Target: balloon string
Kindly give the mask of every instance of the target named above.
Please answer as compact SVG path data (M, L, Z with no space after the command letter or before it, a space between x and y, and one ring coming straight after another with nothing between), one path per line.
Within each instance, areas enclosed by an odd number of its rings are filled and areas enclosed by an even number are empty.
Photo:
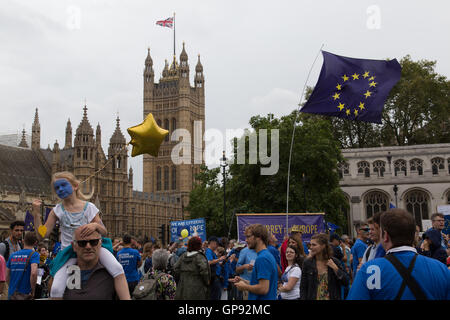
M106 168L106 167L114 158L116 156L124 149L123 145L116 153L112 155L110 159L103 165L103 167L98 170L91 175L83 181L80 183L82 184L86 182L90 179L97 175L100 172ZM127 149L130 143L129 141L125 146L126 150Z

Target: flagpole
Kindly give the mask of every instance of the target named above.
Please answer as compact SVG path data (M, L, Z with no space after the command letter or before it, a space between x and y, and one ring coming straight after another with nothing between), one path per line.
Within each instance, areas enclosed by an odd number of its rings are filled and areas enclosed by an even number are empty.
M174 56L176 56L175 45L175 13L174 11L173 18L174 33Z
M288 236L288 225L289 203L289 198L290 176L290 171L292 152L295 133L297 119L298 117L299 111L303 98L306 86L307 83L314 65L324 45L323 43L314 60L313 64L312 64L303 87L302 94L298 106L295 118L293 125L293 130L291 140L288 168L287 185L287 190L286 211L286 224L285 235Z

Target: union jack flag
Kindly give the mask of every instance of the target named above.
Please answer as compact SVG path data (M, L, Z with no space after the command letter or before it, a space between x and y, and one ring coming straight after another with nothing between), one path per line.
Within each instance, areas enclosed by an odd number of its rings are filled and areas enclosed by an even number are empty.
M173 17L170 17L165 20L161 20L156 22L156 24L160 26L172 28L173 26Z

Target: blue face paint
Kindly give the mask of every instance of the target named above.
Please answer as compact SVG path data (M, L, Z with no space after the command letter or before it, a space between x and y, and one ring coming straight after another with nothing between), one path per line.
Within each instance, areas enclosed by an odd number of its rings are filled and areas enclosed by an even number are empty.
M64 199L71 195L73 193L73 189L72 186L68 180L64 179L59 179L54 182L54 188L56 193L59 198Z

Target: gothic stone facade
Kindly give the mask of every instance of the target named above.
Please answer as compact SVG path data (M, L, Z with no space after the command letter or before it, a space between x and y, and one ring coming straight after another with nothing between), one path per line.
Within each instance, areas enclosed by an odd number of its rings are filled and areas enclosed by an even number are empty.
M347 197L350 205L348 216L349 226L358 221L366 221L376 212L383 211L389 208L391 204L397 207L406 209L413 215L417 224L422 228L422 220L428 220L433 213L437 211L437 206L450 204L450 144L435 144L431 145L422 145L395 147L365 148L359 149L347 149L341 150L346 161L339 165L340 185ZM352 227L351 234L355 237L355 231Z
M81 188L87 194L94 188L94 195L92 200L102 212L102 219L109 232L109 237L120 236L127 233L138 236L158 239L160 226L175 220L187 219L189 215L184 209L189 200L189 194L193 187L195 174L200 171L200 164L187 164L175 165L170 158L172 149L176 143L168 139L162 144L158 158L144 156L143 192L133 190L133 172L131 167L128 172L126 141L120 129L120 121L117 117L116 129L109 141L108 155L105 154L101 145L101 127L97 126L95 134L87 116L87 107L84 106L82 119L73 138L70 118L67 123L65 137L65 145L61 149L57 141L52 148L41 149L39 116L37 108L32 129L31 149L23 138L18 147L0 146L0 237L5 238L10 223L17 219L23 219L33 199L39 197L49 206L55 205L58 200L51 191L50 184L52 174L59 171L71 171L82 181L92 176ZM194 82L194 87L190 87L188 58L183 43L183 50L180 56L181 65L174 59L170 68L166 64L159 83L154 82L153 62L150 56L150 49L145 61L144 78L144 118L151 111L160 126L169 130L170 134L177 128L187 129L193 138L194 121L201 121L200 133L203 137L205 114L204 83L203 68L198 57ZM204 147L203 141L195 150L192 143L191 155L198 151L202 154Z

